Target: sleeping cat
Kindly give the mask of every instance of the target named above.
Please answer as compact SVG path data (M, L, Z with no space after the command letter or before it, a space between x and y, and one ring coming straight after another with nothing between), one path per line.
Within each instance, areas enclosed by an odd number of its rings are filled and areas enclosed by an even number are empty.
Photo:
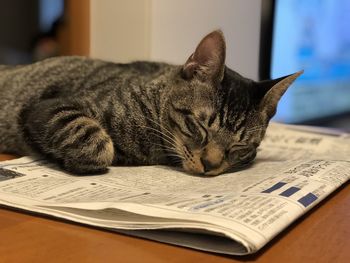
M181 167L188 173L204 175L217 175L246 165L252 162L270 120L275 113L278 101L290 85L301 73L300 72L274 80L258 82L247 79L225 66L225 41L221 31L214 31L203 38L185 64L180 66L151 62L136 62L128 64L118 64L80 57L60 57L48 59L31 65L11 67L0 66L0 152L14 153L21 155L38 154L56 162L68 171L77 174L99 173L105 171L109 165L143 165L162 164Z

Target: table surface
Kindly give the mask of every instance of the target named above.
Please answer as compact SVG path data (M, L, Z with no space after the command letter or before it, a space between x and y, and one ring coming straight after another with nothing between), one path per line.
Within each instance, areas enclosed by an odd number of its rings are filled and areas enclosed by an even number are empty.
M292 262L315 262L319 263L328 262L334 263L349 262L350 256L350 188L348 182L320 204L290 226L256 254L245 256L226 256L203 252L131 237L107 231L49 218L31 215L27 213L18 212L4 208L0 208L0 262L124 262L198 262L202 263L209 262L281 262L285 263ZM10 155L0 154L0 160L11 159Z

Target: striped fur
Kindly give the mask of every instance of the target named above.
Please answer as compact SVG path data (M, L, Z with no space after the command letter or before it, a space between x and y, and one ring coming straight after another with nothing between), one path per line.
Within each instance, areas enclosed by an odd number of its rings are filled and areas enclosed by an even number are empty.
M141 165L162 164L182 166L189 173L216 175L250 163L256 155L256 149L263 137L269 121L273 115L279 99L298 73L278 80L258 83L241 76L224 65L225 43L221 31L215 31L204 38L184 66L179 66L153 62L137 62L126 64L118 64L80 57L60 57L50 59L30 65L13 67L0 67L0 152L20 154L38 154L57 162L66 170L77 174L98 173L103 172L111 165Z

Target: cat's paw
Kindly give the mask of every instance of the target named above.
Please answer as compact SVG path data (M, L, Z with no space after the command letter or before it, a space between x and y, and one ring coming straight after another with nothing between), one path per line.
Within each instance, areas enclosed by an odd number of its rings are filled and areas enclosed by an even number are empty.
M97 151L92 150L96 147L84 147L82 152L78 158L65 158L63 162L63 167L70 172L77 174L90 174L103 173L107 171L107 169L112 163L114 156L114 151L113 144L110 138L108 138L102 147Z
M61 150L65 149L65 154L63 158L63 167L67 170L73 173L78 174L86 174L99 173L106 172L108 167L112 164L114 157L114 148L112 140L103 128L102 128L95 122L95 126L91 125L95 121L91 120L90 126L90 127L94 127L97 129L88 138L79 142L79 146L77 143L69 145L75 147L62 147Z

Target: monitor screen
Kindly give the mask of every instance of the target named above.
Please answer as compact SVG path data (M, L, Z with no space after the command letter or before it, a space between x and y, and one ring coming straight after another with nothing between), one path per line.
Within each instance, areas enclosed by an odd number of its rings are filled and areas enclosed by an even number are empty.
M300 123L350 112L350 0L279 0L273 1L272 24L271 52L269 72L271 78L277 78L304 69L304 73L285 94L279 104L274 120L289 123Z

